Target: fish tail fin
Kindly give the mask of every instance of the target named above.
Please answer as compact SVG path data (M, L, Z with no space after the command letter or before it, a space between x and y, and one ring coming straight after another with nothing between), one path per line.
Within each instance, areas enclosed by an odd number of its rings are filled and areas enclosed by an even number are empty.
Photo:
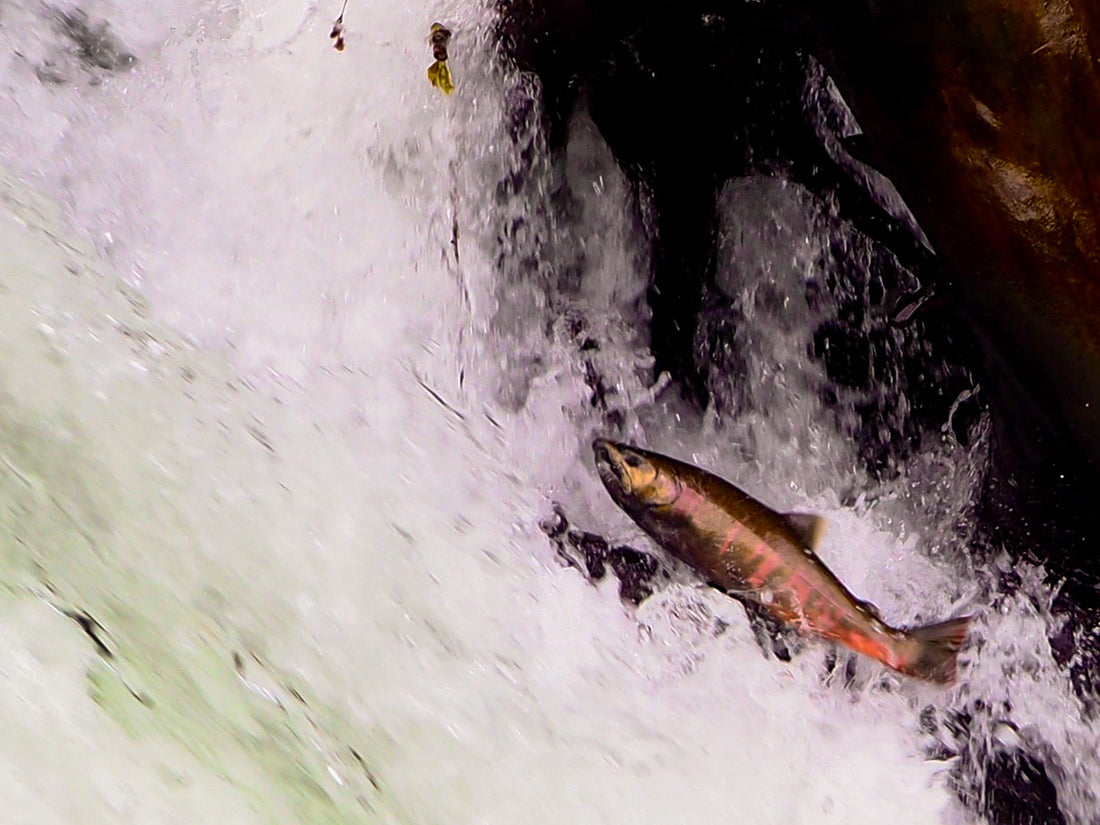
M957 677L957 656L967 636L972 616L966 616L934 624L907 630L911 645L898 669L907 674L939 684L952 684Z

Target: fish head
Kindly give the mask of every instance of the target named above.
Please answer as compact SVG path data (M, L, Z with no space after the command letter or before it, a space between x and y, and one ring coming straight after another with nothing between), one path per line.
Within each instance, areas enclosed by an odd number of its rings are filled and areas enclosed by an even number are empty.
M633 512L672 504L678 499L682 491L681 482L671 470L663 465L668 462L661 457L637 448L603 439L596 439L593 444L596 467L603 484L618 505L629 512Z

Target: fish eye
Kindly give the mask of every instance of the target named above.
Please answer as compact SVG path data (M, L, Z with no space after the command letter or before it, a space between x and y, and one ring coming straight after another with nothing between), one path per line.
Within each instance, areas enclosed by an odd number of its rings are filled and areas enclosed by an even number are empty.
M636 468L642 466L642 460L634 454L625 452L623 460L629 467Z

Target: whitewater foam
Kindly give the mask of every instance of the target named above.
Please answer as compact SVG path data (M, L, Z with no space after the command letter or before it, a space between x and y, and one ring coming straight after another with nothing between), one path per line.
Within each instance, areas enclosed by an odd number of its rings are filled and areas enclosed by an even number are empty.
M524 163L512 153L503 73L488 52L488 22L482 9L352 3L344 54L328 45L332 11L282 0L276 3L85 3L88 19L105 22L139 61L123 74L84 67L35 3L8 3L0 27L11 71L0 104L0 162L23 180L0 182L4 326L0 340L5 665L5 805L30 821L417 822L719 822L734 814L748 822L941 822L967 818L949 791L944 764L925 760L919 711L950 698L859 665L856 691L826 673L826 650L812 646L790 664L763 657L737 605L685 577L634 611L559 564L537 525L556 499L584 526L642 547L640 537L606 499L589 466L588 442L606 421L592 404L585 359L597 366L633 437L757 485L776 507L823 510L833 522L821 554L859 595L876 600L889 620L942 618L974 599L952 562L923 555L917 528L900 541L883 511L845 507L824 475L798 480L795 444L757 420L754 464L648 385L640 213L624 207L630 189L589 121L579 115L566 169ZM455 96L446 99L426 83L428 25L440 17L451 27ZM568 227L550 208L561 174L581 210ZM530 176L522 194L501 195L500 182L517 170ZM47 86L35 71L50 60L68 79ZM574 318L600 348L579 349ZM108 657L75 617L91 617Z

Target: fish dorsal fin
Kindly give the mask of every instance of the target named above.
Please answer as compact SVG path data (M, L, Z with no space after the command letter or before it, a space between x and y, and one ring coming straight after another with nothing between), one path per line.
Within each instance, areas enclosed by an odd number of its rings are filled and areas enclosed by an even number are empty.
M816 550L826 526L826 520L822 517L814 514L788 513L783 515L790 527L806 546L812 550Z

